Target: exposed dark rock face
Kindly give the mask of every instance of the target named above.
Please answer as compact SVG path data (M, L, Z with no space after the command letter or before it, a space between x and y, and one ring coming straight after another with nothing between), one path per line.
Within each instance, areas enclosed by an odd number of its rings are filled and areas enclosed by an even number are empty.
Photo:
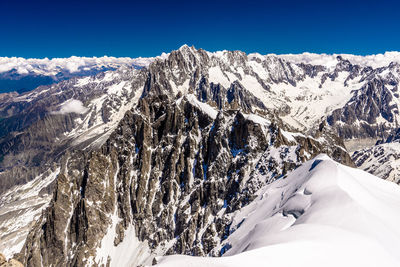
M117 77L111 81L104 78L106 74L102 73L91 78L96 82L80 85L79 79L73 79L48 87L41 87L34 91L21 96L7 97L0 104L0 194L15 185L23 184L33 179L46 170L54 161L58 162L63 154L67 149L80 148L86 148L105 135L107 129L91 135L91 138L84 138L84 142L78 140L82 134L102 125L117 123L112 121L112 116L115 111L129 104L138 89L142 89L145 81L144 71L129 69L116 70ZM83 104L89 104L97 99L102 99L102 106L92 104L84 113L80 114L73 112L59 113L60 108L70 99L80 100ZM109 87L117 85L124 82L131 85L118 96L107 93ZM79 134L68 135L72 132L76 132Z
M390 134L386 140L379 140L377 143L377 145L382 144L380 143L385 143L400 142L400 128L392 132L392 134Z
M345 162L350 158L345 152L338 157L336 145L330 146L303 135L293 136L286 132L282 133L276 125L253 115L249 116L240 111L230 110L221 111L214 118L183 97L176 101L163 94L155 94L141 99L137 108L127 112L116 130L98 151L88 152L75 152L64 157L61 173L58 177L52 202L28 237L20 258L25 264L35 266L41 261L46 266L77 266L95 262L96 251L110 226L114 237L114 245L121 243L125 236L126 229L133 224L138 240L146 242L153 253L171 254L176 253L195 255L219 255L214 249L229 233L229 214L252 201L260 186L283 176L302 162L322 152L326 152L340 161ZM113 214L120 219L113 221Z
M336 129L338 134L344 139L357 138L386 138L393 130L398 128L398 120L399 110L398 103L399 65L396 63L392 63L388 66L375 69L368 67L361 68L357 66L354 66L347 62L347 69L350 74L347 80L353 79L358 80L365 84L359 89L355 90L352 98L342 107L335 110L327 117L327 121Z
M13 132L0 140L0 150L1 156L0 171L4 171L0 173L0 192L10 188L15 185L24 184L37 176L50 166L54 160L58 160L62 151L68 149L68 142L60 140L57 144L54 140L65 132L69 131L74 127L73 115L65 115L63 116L49 116L32 124L29 128L19 133Z
M379 117L382 116L388 123L393 123L394 121L395 114L398 114L398 107L394 104L390 104L393 98L391 92L385 87L385 83L379 79L374 79L367 82L366 85L356 92L352 98L346 106L340 109L335 110L328 118L328 122L332 125L339 121L344 122L346 125L338 127L338 133L345 138L350 138L355 136L360 137L378 137L381 135L385 136L390 128L383 125L376 124ZM355 126L356 121L362 121L359 127Z

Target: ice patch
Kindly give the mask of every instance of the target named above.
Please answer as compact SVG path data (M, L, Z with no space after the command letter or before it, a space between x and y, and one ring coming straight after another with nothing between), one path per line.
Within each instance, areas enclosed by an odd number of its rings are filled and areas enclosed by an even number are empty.
M217 111L209 105L205 103L199 101L194 95L190 94L189 93L186 97L190 103L191 103L197 107L212 118L212 119L216 119L217 115L218 115L218 111Z

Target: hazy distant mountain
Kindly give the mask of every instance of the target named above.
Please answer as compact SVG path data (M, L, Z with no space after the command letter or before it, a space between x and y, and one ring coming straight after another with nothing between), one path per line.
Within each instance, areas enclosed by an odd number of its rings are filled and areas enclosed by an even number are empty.
M20 93L32 90L41 85L47 85L74 77L94 75L100 72L110 70L114 70L122 66L128 66L140 68L148 65L155 58L124 58L106 57L76 57L74 56L69 58L37 59L30 59L11 57L0 57L0 93L12 92L15 91Z

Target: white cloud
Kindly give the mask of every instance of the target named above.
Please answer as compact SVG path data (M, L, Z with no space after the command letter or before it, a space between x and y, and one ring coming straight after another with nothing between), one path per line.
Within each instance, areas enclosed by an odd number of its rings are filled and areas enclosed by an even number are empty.
M301 54L290 54L276 55L288 61L296 63L306 63L316 65L322 65L328 67L328 68L336 65L337 61L336 57L341 56L345 59L349 60L351 63L359 65L364 67L369 66L375 68L383 67L388 66L392 62L400 63L400 52L394 51L390 52L386 52L383 54L370 55L364 56L348 54L320 54L310 53L306 52Z
M67 101L62 104L59 111L53 112L55 114L77 113L80 114L84 113L88 110L83 104L81 101L73 99Z
M114 67L116 68L125 65L132 65L146 67L156 58L140 58L118 57L120 58L106 56L102 57L79 57L74 56L67 58L59 58L47 59L49 58L38 59L32 58L28 59L17 57L0 57L0 73L9 71L15 68L19 74L25 74L30 71L38 74L49 75L55 75L61 70L65 70L71 73L77 72L81 69L89 70L90 68L97 67ZM165 53L159 58L165 57Z

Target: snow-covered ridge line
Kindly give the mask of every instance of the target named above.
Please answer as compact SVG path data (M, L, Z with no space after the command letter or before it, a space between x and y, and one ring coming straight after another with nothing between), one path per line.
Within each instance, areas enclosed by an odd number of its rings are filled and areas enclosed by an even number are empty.
M339 54L335 53L331 54L321 53L322 54L306 52L298 54L279 54L271 53L263 55L257 52L247 53L250 58L254 58L277 57L285 60L292 63L299 64L301 63L315 65L321 65L330 68L330 67L334 68L338 62L337 57L341 57L344 59L348 60L355 65L359 65L363 67L367 67L378 68L387 66L392 62L396 63L400 63L400 51L387 51L382 54L382 53L367 55L360 55L340 53ZM217 57L223 57L225 53L229 52L229 50L220 50L218 51L208 51L209 55L213 55ZM188 45L183 45L178 49L188 48Z

